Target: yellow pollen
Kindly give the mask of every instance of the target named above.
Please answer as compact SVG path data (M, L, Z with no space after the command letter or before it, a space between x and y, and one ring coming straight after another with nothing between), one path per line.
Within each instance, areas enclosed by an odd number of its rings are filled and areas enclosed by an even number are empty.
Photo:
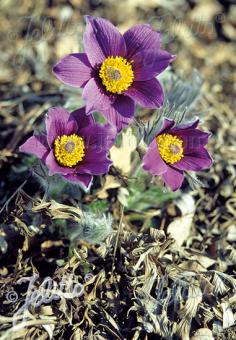
M105 87L108 92L115 93L120 93L127 90L132 84L134 79L134 75L131 63L125 59L121 57L109 57L104 60L101 66L99 73L102 83Z
M66 135L58 136L55 141L54 144L54 154L57 161L61 166L69 167L73 167L74 166L78 163L84 158L85 153L84 151L85 147L83 138L75 134L71 134L73 135Z
M184 155L183 152L183 141L179 138L170 134L162 134L158 136L157 135L156 140L158 147L159 152L161 157L166 163L173 164L177 162L181 159L182 159Z

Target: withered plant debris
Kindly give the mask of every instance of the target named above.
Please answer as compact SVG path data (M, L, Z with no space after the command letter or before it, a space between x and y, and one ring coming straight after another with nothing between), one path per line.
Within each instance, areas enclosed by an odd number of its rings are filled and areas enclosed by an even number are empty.
M0 340L17 339L128 339L203 339L236 340L236 121L233 109L235 84L236 27L234 22L236 7L233 1L142 0L98 1L89 0L49 1L7 0L0 3L0 41L1 45L0 68L0 315ZM198 96L197 107L184 113L193 118L196 110L204 116L202 128L213 132L209 149L214 158L214 165L210 170L185 180L183 191L174 194L164 190L156 178L150 179L138 166L138 154L134 150L140 131L151 132L145 124L148 118L158 118L153 110L140 110L136 131L127 130L120 141L110 152L114 165L107 176L95 179L92 191L84 193L78 187L43 176L45 171L32 157L18 153L18 148L35 129L42 130L42 117L50 106L63 105L69 109L83 105L78 90L60 86L50 69L62 55L78 51L84 27L83 14L99 15L108 18L124 32L127 28L138 23L149 22L164 33L163 46L178 56L172 67L173 78L172 87L178 93L178 79L182 79L188 89L193 78L202 86L200 95L195 88L183 98L189 101ZM168 96L170 110L182 109L183 94L179 93L178 108L171 107L172 96ZM45 297L46 292L48 300L40 301L40 294ZM99 236L94 232L99 224ZM30 278L34 280L29 291ZM183 74L174 74L177 69Z

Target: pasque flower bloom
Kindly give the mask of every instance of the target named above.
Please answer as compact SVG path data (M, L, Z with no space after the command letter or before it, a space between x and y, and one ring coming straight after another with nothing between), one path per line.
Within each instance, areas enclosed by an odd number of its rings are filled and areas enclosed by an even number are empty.
M107 157L108 151L114 142L116 135L116 129L109 125L102 125L95 123L93 117L85 115L85 107L70 113L61 107L54 107L49 110L45 120L46 126L46 135L35 135L29 138L24 144L20 146L20 151L35 155L45 163L49 170L49 175L59 174L69 181L82 183L84 186L88 187L92 181L93 175L99 175L107 173L112 162Z
M162 88L159 82L155 77L166 69L169 64L175 57L166 51L160 49L160 33L152 29L150 25L144 24L137 25L125 32L123 36L109 21L98 17L86 16L86 22L87 24L83 40L85 53L76 53L67 55L63 58L54 66L53 71L57 78L67 85L83 88L83 97L86 101L86 113L88 114L94 111L99 111L103 113L111 124L116 126L118 131L131 122L134 115L134 109L135 101L143 107L152 108L157 108L163 105L164 96Z
M148 150L143 159L143 168L153 175L157 175L161 176L167 186L168 186L174 191L181 187L184 177L184 171L199 171L208 168L212 165L212 159L204 146L207 144L210 134L197 129L197 127L199 120L187 124L176 126L174 121L166 118L165 117L163 125L160 131L150 144Z

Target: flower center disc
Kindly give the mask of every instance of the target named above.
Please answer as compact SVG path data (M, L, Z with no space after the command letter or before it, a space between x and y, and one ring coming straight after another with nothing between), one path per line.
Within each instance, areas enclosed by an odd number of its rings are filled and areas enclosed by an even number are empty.
M85 147L83 138L75 134L71 134L73 135L66 135L58 136L55 141L54 144L54 154L57 161L60 165L67 167L72 167L74 166L83 159L85 154L84 151Z
M159 152L161 157L166 163L173 164L177 162L181 159L182 159L184 155L183 152L183 141L179 138L170 134L163 134L156 137Z
M99 73L102 83L105 87L108 92L115 93L120 93L128 89L132 85L134 78L134 74L132 69L132 65L125 59L121 57L109 57L104 60L101 66Z

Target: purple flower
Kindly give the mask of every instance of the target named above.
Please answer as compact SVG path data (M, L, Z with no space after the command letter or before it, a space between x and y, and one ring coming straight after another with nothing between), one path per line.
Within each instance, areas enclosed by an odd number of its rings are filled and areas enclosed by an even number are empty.
M53 71L57 78L67 85L83 88L83 97L86 101L86 114L96 111L102 112L110 123L117 127L118 132L133 120L135 101L143 107L152 108L157 108L163 105L164 95L163 90L159 82L155 77L165 70L170 63L176 57L165 51L160 49L160 33L152 29L150 25L144 24L137 25L125 32L123 36L110 22L104 19L90 16L85 16L87 24L83 40L85 53L76 53L67 55L63 58L54 66Z
M174 192L181 187L184 177L184 171L199 171L208 168L212 165L212 158L204 147L207 144L210 134L197 129L197 127L199 120L183 125L176 126L174 121L165 118L161 130L150 144L148 150L143 159L143 168L153 175L161 175L166 185L170 187Z
M49 170L49 175L59 174L69 181L82 183L87 188L90 184L94 175L99 175L107 173L112 162L107 158L107 154L115 139L116 135L116 129L109 125L102 125L95 123L93 117L85 115L85 107L70 113L61 107L55 107L50 109L46 118L46 135L35 135L29 138L24 144L20 146L20 151L35 155L45 163Z

